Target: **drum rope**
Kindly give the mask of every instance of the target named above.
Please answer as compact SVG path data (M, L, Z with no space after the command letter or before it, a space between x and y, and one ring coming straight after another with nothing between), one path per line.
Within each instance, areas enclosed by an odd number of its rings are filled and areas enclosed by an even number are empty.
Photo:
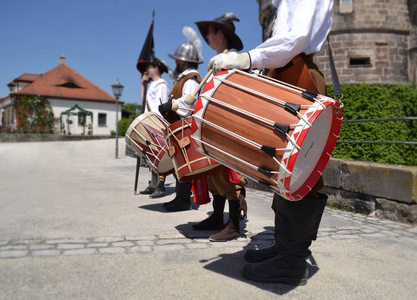
M268 84L274 84L275 86L279 86L283 85L282 89L283 88L287 89L289 91L302 96L303 92L308 94L309 90L303 89L299 87L279 80L262 74L250 74L244 71L235 69L236 73L238 73L244 75L248 77L251 77L256 80L261 81ZM319 103L323 106L323 102L331 101L335 103L338 102L333 99L329 97L318 94L316 95L321 97L314 97L315 101Z
M141 133L136 130L136 128L133 128L133 131L143 140L149 142L150 145L157 147L159 146L159 148L163 149L163 147L159 144L159 140L157 145L151 141L148 141ZM152 155L156 158L158 157L156 154L155 156L154 150L150 147L148 147ZM146 152L142 147L141 150ZM159 156L160 151L159 150L158 154Z
M204 123L217 129L237 139L242 141L255 148L259 150L261 150L262 145L259 144L241 136L224 128L217 125L213 123L203 119L195 115L192 117L199 119ZM284 169L287 173L291 174L286 167L286 166L282 165L276 158L277 157L272 157L277 164ZM276 150L281 151L289 151L285 148L275 148ZM295 144L294 146L298 148L299 151L299 147ZM290 142L294 142L292 138ZM199 140L203 143L205 143L203 141ZM226 152L223 153L226 154ZM218 150L221 151L223 150Z
M231 154L221 149L220 149L215 146L203 141L199 139L198 140L198 141L207 146L229 157L234 159L239 162L257 171L258 171L259 167L246 161ZM273 174L293 174L284 168L284 172L270 171L272 175ZM271 178L270 179L277 185L282 186L282 184ZM222 162L222 164L232 169L234 168L230 165ZM217 159L214 156L213 159Z
M248 88L244 86L219 77L213 77L217 80L225 84L247 92L257 96L259 96L265 99L269 100L274 103L276 103L284 107L285 108L286 101L267 95L259 92L250 88ZM298 112L300 111L296 111L296 115L310 126L311 126L307 119L305 119L303 115ZM313 105L300 105L300 108L310 108L315 105L311 104ZM314 101L316 102L325 107L321 101Z
M235 106L234 106L222 101L209 96L202 95L201 97L205 98L207 100L211 101L220 105L236 111L246 116L248 116L265 124L274 127L275 122L258 115L250 112L246 110L241 109ZM290 127L304 126L303 125L293 124L289 124ZM290 137L286 132L285 134L289 139Z

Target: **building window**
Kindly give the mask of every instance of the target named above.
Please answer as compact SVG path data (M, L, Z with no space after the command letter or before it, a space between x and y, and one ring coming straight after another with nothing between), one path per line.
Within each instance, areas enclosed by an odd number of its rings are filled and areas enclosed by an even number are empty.
M80 126L84 124L85 126L86 122L86 115L84 114L79 113L78 116L78 125L80 125ZM81 123L82 121L83 123L83 124Z
M351 57L349 66L352 67L370 67L371 65L370 58L368 57Z
M104 113L99 113L98 116L98 126L107 126L106 114Z

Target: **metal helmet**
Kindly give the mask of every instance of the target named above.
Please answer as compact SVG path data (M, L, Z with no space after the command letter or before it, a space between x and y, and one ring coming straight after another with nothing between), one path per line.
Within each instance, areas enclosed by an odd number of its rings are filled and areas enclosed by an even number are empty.
M167 55L170 57L176 60L186 61L189 62L196 63L200 64L204 62L200 61L199 60L199 56L196 47L189 41L187 41L187 42L178 47L173 55L169 54Z

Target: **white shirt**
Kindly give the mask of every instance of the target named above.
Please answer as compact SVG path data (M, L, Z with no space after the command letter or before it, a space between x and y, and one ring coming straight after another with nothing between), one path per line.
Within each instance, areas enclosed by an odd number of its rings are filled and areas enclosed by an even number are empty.
M275 22L273 26L273 36L257 47L249 52L251 59L251 69L275 68L283 67L297 55L301 53L310 54L320 51L324 46L326 38L330 30L332 23L333 0L282 0L280 1L274 1L274 4L279 5Z
M182 97L177 99L173 99L172 102L178 104L178 107L182 107L194 109L195 106L197 101L191 106L187 104L184 100L186 95L191 94L193 94L197 88L199 84L199 82L194 78L187 80L184 84L182 91ZM189 110L179 109L175 112L181 117L186 117L192 115L193 112ZM198 70L191 68L189 68L183 72L178 76L178 80L187 75L194 72L198 74Z
M147 105L145 105L145 112L149 112L148 107L149 106L151 112L154 112L159 114L160 115L158 108L159 105L167 102L168 100L169 89L168 84L165 80L161 78L161 79L154 81L150 81L147 91L146 98Z

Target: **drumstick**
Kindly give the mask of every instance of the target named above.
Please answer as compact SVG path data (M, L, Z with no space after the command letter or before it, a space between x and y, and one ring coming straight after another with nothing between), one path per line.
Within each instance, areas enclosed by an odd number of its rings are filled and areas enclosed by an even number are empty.
M178 103L173 103L172 105L172 109L173 111L177 111L179 109L191 111L194 111L194 109L183 107L179 107Z
M193 94L186 95L185 99L184 100L188 105L192 106L196 100L196 96L208 79L212 74L213 70L211 68L206 75L202 80L196 89ZM228 49L225 49L223 53L226 54L228 51Z

